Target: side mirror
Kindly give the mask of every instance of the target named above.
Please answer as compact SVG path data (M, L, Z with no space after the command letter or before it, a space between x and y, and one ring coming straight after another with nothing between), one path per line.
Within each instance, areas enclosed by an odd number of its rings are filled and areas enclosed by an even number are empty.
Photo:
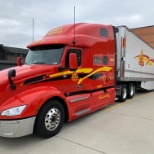
M70 69L77 69L78 68L77 57L76 53L70 53L69 56L69 65Z
M8 73L8 78L15 77L16 75L16 70L12 69L10 69Z
M8 75L8 79L10 83L10 88L13 90L17 89L16 88L16 86L12 80L12 77L16 77L16 70L15 69L11 69L10 71L9 69Z
M22 66L21 57L17 57L17 66Z

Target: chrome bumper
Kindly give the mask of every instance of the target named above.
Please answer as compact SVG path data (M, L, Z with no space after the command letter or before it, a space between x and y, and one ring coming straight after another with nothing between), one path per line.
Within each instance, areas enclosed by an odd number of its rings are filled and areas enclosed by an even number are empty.
M11 138L19 137L29 135L33 133L34 124L35 120L36 117L32 117L30 118L19 120L18 120L0 121L0 136L4 137Z

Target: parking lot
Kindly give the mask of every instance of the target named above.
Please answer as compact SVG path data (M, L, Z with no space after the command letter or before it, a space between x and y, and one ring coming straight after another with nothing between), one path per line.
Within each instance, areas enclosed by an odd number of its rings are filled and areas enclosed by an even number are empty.
M124 103L117 102L91 114L78 119L70 123L66 123L59 134L52 138L48 139L43 139L38 137L34 135L18 138L12 139L4 138L0 138L0 153L5 154L154 154L154 91L150 92L140 92L132 99L128 100Z

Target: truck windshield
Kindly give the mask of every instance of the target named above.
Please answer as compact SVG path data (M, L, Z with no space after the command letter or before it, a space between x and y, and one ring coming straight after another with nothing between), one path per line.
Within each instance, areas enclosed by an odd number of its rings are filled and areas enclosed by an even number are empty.
M49 45L51 46L46 46L36 47L30 50L29 51L25 61L25 64L55 64L55 65L60 63L61 58L64 50L64 45Z

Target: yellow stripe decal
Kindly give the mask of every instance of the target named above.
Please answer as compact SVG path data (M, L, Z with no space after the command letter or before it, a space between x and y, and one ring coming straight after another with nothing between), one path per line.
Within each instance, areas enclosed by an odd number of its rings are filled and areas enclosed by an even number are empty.
M70 75L74 73L73 71L68 71L70 70L62 72L61 72L49 75L50 79L51 78L59 77L65 75ZM76 73L85 73L83 74L89 73L94 69L91 68L80 68L76 70Z
M92 68L80 68L75 72L78 73L85 73L83 74L89 73L94 69Z
M65 75L69 75L73 74L73 71L64 71L66 72L61 72L49 75L50 78L59 77Z
M108 72L113 68L109 67L103 67L99 68L94 71L93 72L93 68L80 68L76 70L75 73L79 74L78 73L88 74L89 75L87 75L84 77L79 79L78 84L81 84L82 81L89 77L98 72L105 71L103 72ZM64 75L72 75L74 72L75 71L71 71L67 70L67 71L57 73L49 75L50 78L60 77ZM89 74L87 73L91 73Z
M82 81L89 77L98 72L104 71L107 72L111 70L113 68L109 67L102 67L100 68L99 68L94 71L88 75L83 78L80 78L78 82L78 84L81 84Z

